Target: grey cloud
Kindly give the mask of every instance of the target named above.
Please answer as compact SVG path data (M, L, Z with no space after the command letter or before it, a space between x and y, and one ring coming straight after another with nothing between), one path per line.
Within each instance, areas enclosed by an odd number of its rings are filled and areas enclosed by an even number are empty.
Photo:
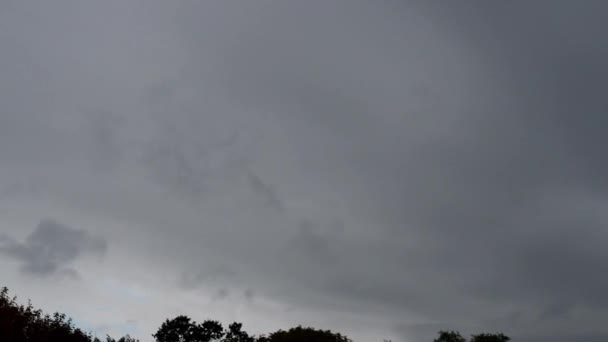
M183 272L179 281L179 285L187 289L191 289L199 287L202 285L208 285L215 286L218 284L225 284L234 280L239 275L236 271L224 265L219 265L199 270L194 270Z
M540 316L541 319L548 319L557 318L565 316L567 317L570 316L575 307L572 303L567 302L563 301L561 302L557 302L547 306Z
M331 240L319 233L318 228L312 221L304 220L299 223L297 233L286 243L286 253L293 256L298 260L304 261L307 259L312 262L326 265L335 261L334 249L331 244Z
M214 299L218 300L222 300L228 298L230 295L231 294L229 289L225 288L221 288L217 290L214 296Z
M215 129L215 127L206 127L208 123L199 119L196 114L172 114L181 120L173 121L163 117L152 120L155 124L154 133L151 139L143 141L135 147L136 160L144 166L146 171L152 180L159 183L169 190L189 195L193 198L200 198L224 182L227 178L233 180L234 174L242 173L247 164L247 155L238 149L236 145L239 140L239 131L232 129Z
M109 168L115 167L122 162L126 154L125 147L128 143L123 136L122 131L127 123L125 118L114 113L104 110L97 110L88 115L90 119L83 125L91 135L91 141L90 154L95 157L90 158L94 167L98 169L101 168L106 170Z
M246 300L250 302L254 300L255 298L255 292L251 289L245 289L243 292L243 294Z
M608 309L606 206L608 164L604 155L606 118L607 46L604 1L469 2L465 3L387 1L382 3L309 1L278 2L261 0L247 3L174 2L146 1L146 12L133 5L46 4L40 9L14 1L15 13L1 14L3 57L1 62L3 107L0 117L1 202L26 210L35 205L61 206L105 222L125 222L126 230L108 228L109 238L134 243L130 252L142 256L150 275L174 271L178 290L198 294L224 289L234 294L265 299L327 319L346 313L360 316L371 326L381 319L403 340L428 341L437 329L498 330L532 341L568 336L572 341L603 337ZM28 267L43 270L64 269L87 249L69 246L47 265L32 244L3 237L3 250ZM353 333L361 325L345 323Z
M605 99L598 90L605 82L605 38L601 35L603 4L597 2L576 6L569 4L496 4L472 2L464 6L438 4L399 6L389 14L388 8L353 5L348 15L328 5L310 26L305 18L316 10L314 5L276 6L243 25L257 28L240 32L247 37L238 43L227 45L219 79L232 98L247 108L265 112L290 132L301 167L329 189L351 199L358 219L370 221L368 229L381 242L360 248L352 234L333 241L312 231L300 230L287 249L300 257L281 260L299 273L312 272L304 281L314 288L319 278L329 285L318 287L317 295L341 298L346 302L373 302L401 313L410 310L452 325L453 320L480 322L487 314L508 315L512 307L542 315L558 302L576 303L605 312L603 291L607 256L600 247L608 242L601 208L605 197L605 159L602 155ZM330 274L322 267L308 270L303 259L339 253L338 265L345 271ZM412 13L422 13L448 33L437 35ZM494 324L507 330L515 324L507 319ZM194 53L206 56L206 48L194 46ZM362 17L377 27L367 27ZM293 283L277 275L280 282ZM384 21L369 19L382 16Z
M79 258L88 254L104 254L107 248L106 240L92 236L86 231L72 228L52 220L43 220L23 243L6 236L0 240L0 252L21 262L21 269L27 273L39 276L49 276L55 274L63 274L71 276L77 276L77 271L72 268L71 264Z
M145 154L143 159L144 163L148 164L156 177L162 181L160 182L166 183L172 188L176 188L183 191L197 195L202 194L206 189L207 174L197 162L200 158L196 155L200 155L200 151L193 151L193 156L189 159L185 154L185 152L176 147L175 144L165 144L153 147Z
M605 341L608 337L608 335L600 333L591 333L587 334L565 334L561 336L557 335L541 336L514 336L513 338L523 342L558 342L577 341L581 341L596 342Z
M280 212L284 212L284 206L278 196L275 189L271 185L266 183L256 174L250 171L247 173L249 184L254 193L267 205L271 207Z

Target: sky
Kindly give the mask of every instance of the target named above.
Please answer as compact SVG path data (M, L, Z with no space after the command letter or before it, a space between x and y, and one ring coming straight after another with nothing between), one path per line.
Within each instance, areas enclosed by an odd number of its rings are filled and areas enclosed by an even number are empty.
M470 333L501 331L520 342L603 341L608 340L608 161L604 152L608 122L608 30L606 1L460 1L258 0L254 1L68 0L44 1L0 0L0 286L48 311L66 312L77 325L98 335L130 333L146 342L165 319L184 313L196 320L241 321L249 333L266 333L300 324L342 332L357 342L391 340L395 342L430 342L441 328Z

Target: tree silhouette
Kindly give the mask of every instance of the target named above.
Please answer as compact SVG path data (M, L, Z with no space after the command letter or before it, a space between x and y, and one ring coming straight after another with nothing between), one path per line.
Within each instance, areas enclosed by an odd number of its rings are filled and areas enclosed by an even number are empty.
M123 337L122 337L118 340L115 339L108 335L106 337L106 342L138 342L140 341L136 339L131 337L128 334ZM92 342L102 342L97 339L96 340Z
M460 333L456 331L439 331L439 337L435 339L434 338L434 342L466 342L466 339L460 335Z
M89 342L91 336L74 327L71 320L63 314L56 313L51 316L43 314L41 310L34 309L29 300L27 305L19 305L17 302L17 297L9 297L7 288L0 289L0 341L23 342L35 341L46 342L56 341L77 342Z
M298 325L298 327L292 328L287 331L280 330L271 334L267 337L262 338L264 342L352 342L349 338L339 333L334 333L328 330L319 330L308 327L304 328Z
M242 323L233 322L235 323L230 324L227 331L224 339L222 340L225 342L254 342L255 339L246 332L242 330Z
M484 333L476 335L472 335L471 342L507 342L511 340L509 337L501 333L491 334Z
M252 336L242 329L242 323L232 322L225 331L220 321L207 320L200 324L183 315L171 319L167 319L152 336L159 342L310 342L352 342L348 337L331 331L299 326L286 330L280 330L268 335ZM29 301L26 305L18 305L16 297L10 297L7 288L0 288L0 341L17 342L102 342L101 340L75 327L71 319L60 313L56 313L52 315L44 314L40 309L35 309ZM482 333L471 336L470 342L507 342L512 339L501 333ZM432 342L468 342L458 331L438 331L439 336ZM127 335L117 340L107 335L104 342L140 342Z
M194 333L195 325L192 323L190 318L186 316L178 316L171 320L167 319L153 336L159 342L179 342L194 341L193 337Z
M511 341L509 337L501 333L492 334L484 333L479 334L471 336L470 342L506 342ZM462 337L460 333L456 331L439 331L439 337L433 340L436 342L466 342L466 338Z
M72 320L64 314L58 313L52 315L44 314L40 309L34 309L32 303L28 301L27 305L19 305L17 302L17 297L10 297L7 287L0 288L0 341L21 342L101 342L100 340L91 336L92 335L74 327ZM124 336L118 342L136 342L138 341L128 336ZM108 336L108 342L116 342Z
M211 320L205 320L200 326L201 330L202 328L201 334L202 334L207 337L207 341L216 340L220 339L224 334L224 331L221 323L217 321Z
M208 320L199 325L186 316L181 315L170 320L166 320L161 326L156 333L152 335L156 340L158 342L207 342L220 339L224 334L223 328L220 322Z

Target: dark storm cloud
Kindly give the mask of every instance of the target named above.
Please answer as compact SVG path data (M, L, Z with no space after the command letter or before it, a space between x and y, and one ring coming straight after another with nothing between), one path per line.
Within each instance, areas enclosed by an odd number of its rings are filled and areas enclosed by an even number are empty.
M362 213L373 217L372 229L382 244L369 244L358 268L368 267L362 275L346 272L325 289L333 296L352 301L371 300L386 306L412 310L449 324L456 319L480 322L489 310L507 317L513 305L547 321L569 316L576 306L599 311L600 318L606 316L607 255L602 247L608 243L605 211L607 173L604 152L607 102L602 90L608 79L606 61L608 42L603 34L605 3L537 2L533 4L474 2L463 4L416 4L417 17L398 5L390 15L386 9L352 6L347 15L329 4L321 14L311 5L276 6L248 24L256 29L243 32L242 43L228 46L222 80L235 101L275 114L276 119L307 132L310 149L299 150L301 159L330 156L311 168L345 176L360 182L349 184L370 202ZM341 248L344 269L358 262L356 243L333 242L301 230L297 248L286 247L303 255L323 255L323 251ZM444 42L431 35L431 24L450 32ZM406 244L409 239L421 242L399 251L399 240ZM497 327L512 328L513 322L506 319L494 323ZM303 271L302 258L293 259L291 266ZM320 267L315 275L322 278L331 276ZM452 44L464 48L447 48L444 56L441 44ZM311 18L314 10L315 25L301 18ZM323 149L312 152L316 140ZM375 279L366 286L360 284L368 278ZM347 21L365 17L355 25Z
M281 320L322 319L349 314L361 316L366 324L345 323L347 334L376 329L378 340L385 331L375 326L379 320L405 341L429 341L437 329L458 329L469 332L501 330L526 342L567 336L572 341L603 337L608 310L607 227L608 162L605 154L607 118L608 48L604 1L467 2L263 1L249 2L145 2L145 9L122 2L93 5L69 1L37 8L13 1L16 12L2 17L4 57L1 61L3 106L0 116L0 198L29 214L31 205L63 206L74 215L89 215L107 229L109 238L131 243L128 252L145 259L146 274L172 279L171 285L186 293L220 299L217 304L244 299L248 305L270 302L312 313L303 318L280 312ZM2 251L41 273L65 268L88 251L87 232L57 229L68 238L47 245L31 237L22 242L4 237ZM31 236L45 236L46 227Z
M523 6L517 3L499 4L479 3L466 6L441 6L441 10L453 12L445 16L462 28L467 28L466 34L471 43L483 48L485 52L500 61L504 74L509 73L507 80L515 87L520 102L526 103L530 110L514 114L521 120L533 125L533 136L540 136L545 144L558 143L562 145L546 147L553 157L569 158L576 165L570 166L562 161L561 166L552 173L575 178L590 189L605 189L605 184L602 180L607 161L602 156L603 133L601 127L606 126L606 101L602 94L602 86L608 78L605 62L608 46L601 33L605 29L601 13L607 8L603 1L591 1L578 5L563 1L552 2L540 1ZM517 15L517 25L512 21ZM464 20L469 20L468 26L464 24Z
M450 241L466 249L469 256L496 258L494 263L486 266L498 268L494 280L486 284L492 300L500 300L503 294L510 300L528 298L538 300L548 294L547 300L584 302L588 306L603 305L605 296L600 289L606 282L606 255L600 246L608 242L606 217L602 214L606 197L606 160L601 150L606 141L600 127L606 127L606 110L608 103L599 90L608 80L605 57L608 52L608 42L600 32L604 24L600 12L607 10L604 2L590 2L576 6L566 2L540 2L529 5L476 3L465 6L471 16L464 15L465 8L445 15L466 30L462 34L468 36L472 44L496 60L496 72L510 84L511 101L495 103L495 110L484 114L486 123L470 144L443 147L447 153L437 150L428 151L435 161L450 163L442 165L439 179L430 178L433 183L448 180L447 188L443 186L439 206L426 205L436 210L428 215L428 227L450 235ZM432 169L431 165L423 163L420 171ZM483 276L492 274L489 268Z
M3 236L0 240L0 253L4 254L21 262L21 268L24 272L38 276L48 276L59 273L78 274L70 265L79 258L88 254L104 254L107 248L106 240L92 236L86 231L72 228L52 220L42 220L35 229L22 243L7 236Z

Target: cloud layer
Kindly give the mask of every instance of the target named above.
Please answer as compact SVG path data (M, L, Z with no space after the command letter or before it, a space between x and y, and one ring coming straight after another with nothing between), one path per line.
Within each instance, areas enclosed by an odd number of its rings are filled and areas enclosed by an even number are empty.
M2 251L30 273L41 275L76 269L82 277L68 309L99 325L118 327L136 319L140 331L151 332L162 319L177 313L245 322L245 328L259 333L299 323L340 330L359 341L383 338L415 342L429 340L438 329L458 329L466 333L500 330L525 342L571 336L573 341L604 337L608 305L607 219L608 167L604 154L607 101L602 90L608 79L605 3L557 1L528 3L363 2L290 1L222 2L109 1L95 4L64 0L51 3L6 1L0 7L1 80L0 85L0 196ZM35 288L8 264L0 263L10 284L26 288L43 301L61 288ZM83 232L52 221L42 221L30 236L19 236L43 215L88 229ZM103 263L72 263L91 252L102 253L111 244ZM120 297L115 309L101 309L111 302L111 297ZM98 311L83 310L79 302L101 307Z
M106 240L89 235L87 231L75 229L52 220L42 220L35 229L22 243L8 236L0 236L0 252L23 263L21 268L24 272L39 276L48 276L59 273L77 275L76 271L70 267L71 263L80 257L90 254L104 254L107 248Z

